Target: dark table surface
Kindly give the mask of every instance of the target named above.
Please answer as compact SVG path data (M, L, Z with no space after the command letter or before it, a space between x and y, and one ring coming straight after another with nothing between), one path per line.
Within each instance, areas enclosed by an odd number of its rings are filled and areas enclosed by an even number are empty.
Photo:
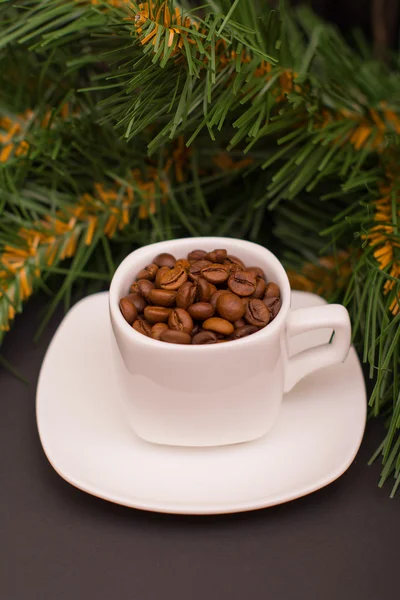
M36 346L32 340L43 306L41 299L34 298L16 321L2 348L2 355L28 378L30 385L22 383L0 366L0 483L0 600L103 600L107 599L152 600L215 600L303 600L384 600L398 597L400 586L397 579L399 559L400 519L400 494L393 500L389 499L389 488L377 488L380 465L367 466L367 461L382 439L383 429L379 421L369 424L361 449L352 466L340 479L318 492L290 503L250 513L208 517L188 517L147 513L111 504L75 489L59 477L49 464L40 445L35 420L35 389L41 363L50 340L63 315L59 310Z

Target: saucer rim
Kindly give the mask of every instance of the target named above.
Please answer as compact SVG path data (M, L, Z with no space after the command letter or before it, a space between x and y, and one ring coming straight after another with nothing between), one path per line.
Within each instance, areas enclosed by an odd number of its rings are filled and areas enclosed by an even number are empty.
M363 439L367 418L367 400L365 380L359 358L353 345L350 349L346 361L353 357L357 365L361 388L358 394L363 395L364 403L363 419L360 418L358 438L354 436L353 450L337 469L330 471L326 477L322 477L300 488L293 493L283 493L242 502L233 503L228 505L225 500L223 505L213 504L184 504L180 505L178 501L157 503L154 499L146 503L131 496L125 497L117 493L111 495L95 485L83 482L78 478L70 474L67 469L58 467L55 460L53 460L41 427L40 406L40 392L42 381L45 376L47 359L50 354L60 328L66 318L84 303L92 301L94 297L103 296L108 296L108 292L99 292L85 297L75 304L60 323L48 347L39 375L36 394L36 419L39 438L45 454L50 464L59 476L74 487L97 498L123 506L140 510L168 514L195 515L230 514L258 510L289 502L308 495L332 483L345 473L355 459ZM327 303L319 296L310 292L292 291L292 296L297 295L308 296L318 300L322 303ZM150 443L143 440L139 440L149 445Z

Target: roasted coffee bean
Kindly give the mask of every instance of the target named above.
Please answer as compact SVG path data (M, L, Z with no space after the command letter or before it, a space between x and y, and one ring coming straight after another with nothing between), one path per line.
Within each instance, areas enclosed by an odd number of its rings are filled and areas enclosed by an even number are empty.
M241 271L243 270L241 266L236 264L231 264L230 266L229 264L230 274L233 274L239 271Z
M235 329L241 328L242 327L246 325L246 323L244 319L242 318L233 323Z
M147 297L149 303L159 306L166 307L171 307L175 305L177 294L175 291L155 288L150 290Z
M160 338L161 341L166 342L178 344L191 344L192 340L191 336L183 331L167 329L161 333Z
M254 333L258 331L258 327L250 325L246 325L244 326L234 330L234 332L226 338L227 341L236 340L245 337Z
M171 268L175 266L176 260L176 258L172 255L168 253L162 253L158 255L153 259L153 263L155 264L159 267L167 267Z
M190 267L190 262L185 259L178 259L175 264L175 268L178 267L182 268L186 271L188 271Z
M121 299L119 304L121 312L125 320L131 325L136 320L138 313L136 306L133 303L127 296Z
M135 306L137 310L138 314L143 312L146 305L146 302L142 295L138 292L134 292L136 293L130 293L127 297Z
M243 297L242 300L243 305L246 310L247 305L251 298L249 297Z
M241 268L238 270L245 270L245 264L238 257L231 255L227 255L223 263L231 267L234 265Z
M214 309L214 311L216 310L218 298L224 294L228 294L231 293L230 290L217 290L211 295L210 300L209 300L212 305Z
M212 306L209 302L197 302L188 307L187 311L193 319L198 320L205 320L209 318L214 314L214 310Z
M242 296L248 296L252 295L255 291L256 287L256 278L254 274L247 271L237 271L230 276L228 282L228 286L231 291L235 294Z
M160 283L163 273L170 271L170 268L168 267L160 267L156 275L155 280L155 287L158 288L160 287Z
M206 267L201 270L201 275L210 283L217 285L224 283L228 278L230 274L230 270L226 265L218 264L212 264Z
M280 291L279 287L276 283L272 282L269 282L266 286L266 288L264 298L270 298L272 297L276 298L280 298Z
M193 329L193 322L192 318L188 312L184 309L180 308L175 308L169 316L168 323L170 329L173 330L182 331L186 333L191 333Z
M211 331L204 331L204 330L197 333L195 334L192 339L192 344L197 345L213 344L217 342L218 340L216 334Z
M187 274L185 270L181 267L177 267L163 273L160 278L160 287L163 289L174 290L178 290L181 285L187 280Z
M146 299L148 294L150 290L154 288L154 283L149 281L145 279L141 279L137 282L138 286L138 290L141 295Z
M255 291L250 298L254 298L259 299L263 298L266 288L266 284L263 278L257 276L256 281L256 287Z
M273 281L267 284L263 270L258 266L247 267L239 257L228 254L226 249L216 249L209 251L199 249L189 252L186 258L164 253L157 255L152 262L137 273L136 281L131 284L129 294L120 299L121 312L128 323L137 331L154 339L173 343L198 344L225 343L254 333L263 327L278 314L281 304L279 287Z
M211 296L211 288L209 283L202 277L198 277L195 282L196 288L196 301L199 302L208 302Z
M215 333L220 333L224 335L230 335L234 330L232 323L222 318L216 317L212 317L208 319L203 323L203 328L207 331L212 331Z
M259 327L263 327L267 325L271 318L270 312L268 308L262 300L258 299L250 299L247 305L244 318L249 325L253 325Z
M194 250L190 252L187 256L187 260L191 262L196 262L194 261L202 260L206 254L206 251L198 249L199 250Z
M139 272L137 276L137 280L142 279L147 279L151 281L153 281L155 278L159 268L156 264L150 264L140 271Z
M160 322L153 325L151 331L151 337L154 339L160 340L160 335L161 337L162 332L168 330L168 325L165 323Z
M267 307L270 311L271 315L271 320L272 320L276 317L280 310L281 306L281 299L279 298L273 297L267 298L269 297L264 297L263 302Z
M211 252L207 253L204 258L214 263L223 263L227 256L227 251L224 249L216 249Z
M186 309L195 302L196 292L196 286L192 281L187 281L182 284L176 294L176 307Z
M136 331L147 336L151 336L151 325L145 320L140 317L139 318L135 320L132 326Z
M162 322L164 323L167 322L169 317L172 312L172 309L161 306L147 306L144 310L144 314L145 318L148 322L152 324ZM265 305L264 306L266 309Z
M222 318L227 320L231 322L234 322L243 317L245 311L245 307L240 297L232 293L227 293L220 296L217 300L217 310L219 314Z
M245 271L252 273L256 277L260 277L266 281L266 278L264 272L261 268L257 267L246 267Z
M211 262L206 260L198 260L200 261L193 262L190 267L188 274L189 274L189 278L194 281L199 277L201 276L201 273L202 269L211 264Z

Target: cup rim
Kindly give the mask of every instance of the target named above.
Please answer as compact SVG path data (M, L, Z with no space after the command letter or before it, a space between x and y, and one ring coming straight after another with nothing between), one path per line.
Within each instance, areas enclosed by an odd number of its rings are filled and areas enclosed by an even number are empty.
M190 348L189 352L205 352L211 348L215 350L230 347L233 341L236 349L255 342L259 342L273 334L283 325L290 307L291 291L289 280L286 272L281 262L270 250L256 243L236 238L218 237L209 237L194 237L178 238L146 245L133 251L125 257L116 270L110 284L109 295L109 306L111 318L115 324L122 328L122 332L135 343L139 343L159 351L175 352ZM147 254L149 248L155 249L155 254L172 251L170 246L174 245L175 250L173 251L176 255L176 245L184 246L190 241L193 245L193 249L201 244L220 248L233 243L239 247L252 249L266 255L273 268L281 274L284 282L284 291L281 309L275 319L264 328L253 334L237 340L232 340L223 344L201 345L163 343L138 332L126 322L119 308L120 298L117 291L122 280L128 272L134 271L134 265L143 254Z

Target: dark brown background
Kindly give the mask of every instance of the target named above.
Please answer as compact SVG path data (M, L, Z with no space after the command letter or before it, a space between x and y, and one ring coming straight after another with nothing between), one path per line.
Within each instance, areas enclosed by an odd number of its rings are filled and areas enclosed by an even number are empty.
M380 441L383 431L381 423L375 422L369 426L360 452L350 469L336 482L316 493L288 504L247 514L210 517L186 517L151 514L117 506L87 495L64 482L47 462L39 442L35 418L35 388L40 366L47 346L62 315L60 309L37 346L31 342L43 308L43 300L39 297L30 301L5 341L2 352L31 382L28 387L0 368L0 482L0 599L5 600L115 600L157 600L164 598L178 600L292 600L391 600L399 593L397 579L400 495L394 500L389 499L389 488L378 490L379 464L368 467L366 463Z

